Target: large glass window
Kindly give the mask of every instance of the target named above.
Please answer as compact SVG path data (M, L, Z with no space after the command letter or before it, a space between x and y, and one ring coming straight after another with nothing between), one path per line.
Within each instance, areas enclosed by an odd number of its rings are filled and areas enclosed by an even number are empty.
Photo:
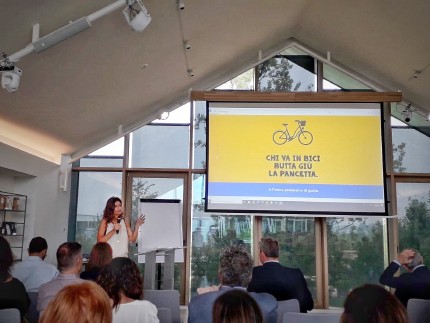
M198 169L206 169L206 102L200 101L196 101L194 105L194 122L193 127L194 133L193 162L193 168Z
M384 260L386 256L386 248L385 244L386 240L385 227L386 220L382 219L368 218L327 218L327 225L328 257L329 289L329 306L341 307L345 298L350 290L365 283L377 283L380 275L384 269Z
M305 55L277 55L258 65L256 70L257 78L257 91L263 91L288 92L316 91L315 61L311 56Z
M124 136L107 145L80 159L80 167L123 167L124 147Z
M127 184L131 186L131 212L132 224L134 224L141 211L139 208L139 203L141 198L146 199L177 199L181 201L181 205L183 205L184 199L184 178L181 176L180 178L160 177L155 177L136 174L130 174L130 183ZM183 277L183 272L184 262L179 261L174 264L174 288L180 291L183 291L184 282L182 281ZM137 240L137 244L130 247L129 257L141 266L143 273L144 267L144 260L142 257L138 257L139 253L138 245L140 244ZM155 279L157 288L161 289L163 288L162 283L163 267L161 263L156 266L156 275ZM176 252L183 252L182 248Z
M122 187L122 172L79 172L79 179L77 211L76 230L76 241L82 244L82 253L89 254L93 245L97 242L97 233L99 224L103 216L103 211L107 200L112 196L116 196L121 197Z
M399 244L400 250L407 248L414 248L420 251L423 256L425 261L430 259L430 183L397 183L396 187L397 191L397 211L399 218Z
M130 155L130 168L188 168L189 150L189 125L152 124L141 128L135 131L131 134Z
M336 68L332 66L327 64L323 64L323 90L338 90L342 89L347 90L362 90L371 91L371 89L367 86L361 82L347 74Z
M429 135L416 130L405 123L392 118L392 134L393 156L393 163L394 171L398 173L430 173L430 162L426 162L430 160L430 142Z
M193 181L192 228L192 240L191 271L190 296L196 294L197 288L220 284L218 278L219 256L223 249L235 243L244 244L248 247L251 253L252 239L252 218L248 215L233 215L227 214L219 215L211 214L204 212L203 195L204 197L204 175L195 175Z

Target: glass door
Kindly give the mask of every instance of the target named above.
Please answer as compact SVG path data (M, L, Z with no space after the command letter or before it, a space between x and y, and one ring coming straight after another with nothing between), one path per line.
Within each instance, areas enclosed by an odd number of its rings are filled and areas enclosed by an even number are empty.
M182 205L182 229L185 246L186 234L186 201L185 197L187 192L186 185L187 173L165 173L127 172L126 189L126 210L127 216L130 216L134 225L139 213L139 203L140 199L173 199L180 200ZM185 262L183 263L175 263L174 274L174 289L178 289L181 295L182 303L185 299ZM163 266L158 263L156 271L156 288L162 289L162 276ZM139 266L144 273L144 264L139 264L137 254L138 253L137 246L133 245L130 249L129 255ZM186 259L185 253L183 258Z

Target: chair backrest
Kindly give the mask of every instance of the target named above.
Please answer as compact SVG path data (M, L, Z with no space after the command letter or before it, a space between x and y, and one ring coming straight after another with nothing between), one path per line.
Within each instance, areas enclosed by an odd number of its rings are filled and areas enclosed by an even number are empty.
M340 319L342 313L299 313L285 312L283 318L283 323L339 323Z
M16 308L7 308L5 309L0 309L0 323L21 323L21 318L19 310Z
M277 307L278 318L277 323L282 323L283 321L283 317L284 313L289 312L293 312L300 313L300 305L298 300L296 299L292 299L288 300L278 301L278 309Z
M157 308L157 316L159 320L160 323L172 323L172 317L171 312L169 308Z
M27 292L31 302L30 305L28 312L28 316L30 320L30 322L38 322L39 318L39 313L37 310L37 306L38 292Z
M407 310L409 321L411 323L426 323L430 322L430 300L420 299L409 299L407 305Z
M171 313L172 323L181 323L180 313L179 294L178 290L144 290L143 295L144 300L147 300L154 304L158 309L163 308L169 308Z

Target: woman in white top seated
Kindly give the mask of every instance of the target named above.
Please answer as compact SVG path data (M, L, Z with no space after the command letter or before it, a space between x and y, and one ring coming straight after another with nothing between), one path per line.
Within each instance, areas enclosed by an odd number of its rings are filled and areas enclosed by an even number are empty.
M111 264L103 268L98 277L97 282L107 293L113 302L113 323L118 323L122 322L133 323L143 322L152 323L158 323L157 310L154 304L148 301L142 300L143 292L143 282L138 267L131 259L124 257L117 257L112 260Z

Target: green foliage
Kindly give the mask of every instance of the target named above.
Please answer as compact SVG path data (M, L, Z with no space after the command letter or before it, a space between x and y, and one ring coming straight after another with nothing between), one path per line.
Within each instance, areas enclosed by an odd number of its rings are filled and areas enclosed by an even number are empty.
M405 157L406 151L405 152L406 143L402 143L396 146L393 145L393 170L398 173L405 172L407 167L403 167L403 158Z
M290 76L289 71L294 65L290 64L286 58L281 56L282 57L274 57L265 61L257 67L258 81L258 91L291 91L293 86L293 81Z
M330 298L330 305L335 306L341 306L344 299L351 289L364 283L377 283L379 276L384 268L383 235L383 225L379 220L372 224L366 223L366 219L358 218L351 218L347 220L342 218L331 218L327 219L328 241L328 249L329 255L328 259Z
M229 246L236 243L245 243L250 252L251 229L238 231L235 228L238 223L240 228L240 222L246 222L250 220L247 216L224 217L225 222L225 229L221 229L223 225L220 224L220 217L216 216L211 216L214 223L211 227L207 240L200 248L193 245L192 250L191 275L191 293L195 293L196 289L202 285L207 286L215 285L219 284L218 275L219 259L221 251Z
M409 248L414 248L420 251L425 260L430 258L430 210L428 204L429 201L419 200L415 198L409 198L409 204L406 208L406 213L404 218L399 221L400 243L400 249Z

